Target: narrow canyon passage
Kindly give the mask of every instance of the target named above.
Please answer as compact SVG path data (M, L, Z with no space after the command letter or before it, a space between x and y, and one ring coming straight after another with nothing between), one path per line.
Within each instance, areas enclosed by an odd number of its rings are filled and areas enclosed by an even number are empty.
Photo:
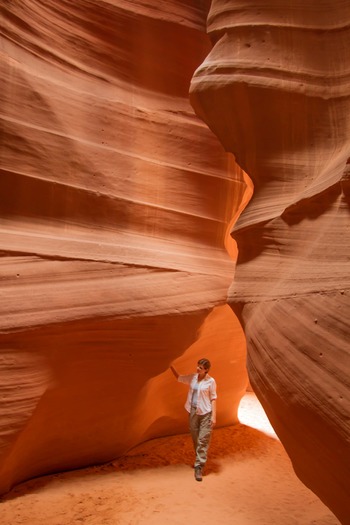
M349 525L350 431L349 337L350 259L349 228L350 90L349 85L350 5L342 0L307 0L298 3L281 0L168 0L5 0L0 67L0 195L0 494L6 494L2 509L11 513L11 522L94 523L127 523L184 520L172 509L185 507L193 523L202 504L208 517L223 509L223 522L252 523L281 523L289 525L334 523L331 513L304 487L308 486L345 524ZM219 388L218 416L210 464L203 488L193 486L183 394L168 371L172 362L186 374L200 356L210 358ZM238 406L249 382L253 386L281 442L246 422L238 426ZM291 463L305 486L285 476Z
M254 394L250 391L242 400L239 411L240 424L215 430L212 441L210 459L202 484L194 480L191 465L193 461L192 445L188 434L156 439L140 445L121 458L110 464L36 479L20 485L3 498L1 505L2 525L128 525L182 525L187 522L196 525L282 525L339 525L338 521L326 506L299 481L292 469L290 461L275 434Z

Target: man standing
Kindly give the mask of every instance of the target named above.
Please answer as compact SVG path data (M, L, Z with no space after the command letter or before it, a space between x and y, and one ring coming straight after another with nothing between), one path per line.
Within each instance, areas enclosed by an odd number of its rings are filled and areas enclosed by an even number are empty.
M208 374L211 365L208 359L203 358L198 361L196 374L180 375L172 365L170 368L178 381L189 385L189 389L185 407L189 414L189 426L194 446L196 456L194 467L195 479L202 482L202 470L206 463L211 434L212 429L216 423L216 399L217 399L215 379Z

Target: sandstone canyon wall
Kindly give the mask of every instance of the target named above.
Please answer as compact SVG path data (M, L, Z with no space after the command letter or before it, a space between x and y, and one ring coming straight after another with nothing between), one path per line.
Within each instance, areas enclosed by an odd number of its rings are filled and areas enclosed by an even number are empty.
M349 342L350 292L350 177L350 3L338 0L307 0L300 2L277 0L213 0L208 19L208 29L213 42L213 49L195 73L191 88L192 105L251 179L254 186L254 196L235 225L232 234L238 245L239 254L235 278L229 292L229 303L240 318L247 337L248 369L252 385L293 462L296 473L333 511L344 524L350 524L349 480L350 476L350 347Z
M192 74L209 51L210 43L204 31L209 2L168 1L164 4L156 0L3 0L1 60L0 229L1 246L0 275L0 490L2 494L19 481L43 474L108 461L144 439L188 430L183 406L186 393L167 370L173 360L181 372L190 372L198 358L206 355L212 362L219 389L218 425L236 422L238 403L246 388L245 339L239 322L225 301L234 272L235 243L225 233L239 211L246 187L242 173L205 124L196 117L187 97Z

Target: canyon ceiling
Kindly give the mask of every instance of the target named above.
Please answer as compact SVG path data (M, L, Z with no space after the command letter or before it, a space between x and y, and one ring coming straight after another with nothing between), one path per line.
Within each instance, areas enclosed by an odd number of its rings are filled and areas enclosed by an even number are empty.
M187 431L186 414L183 407L185 392L175 383L168 366L174 361L179 372L191 372L199 356L210 358L218 385L218 425L237 423L237 409L249 380L286 450L300 479L329 506L343 524L350 524L350 409L349 280L350 242L350 3L339 0L258 0L170 0L165 3L153 0L4 0L1 58L0 229L1 246L0 389L0 493L33 476L107 462L146 439Z

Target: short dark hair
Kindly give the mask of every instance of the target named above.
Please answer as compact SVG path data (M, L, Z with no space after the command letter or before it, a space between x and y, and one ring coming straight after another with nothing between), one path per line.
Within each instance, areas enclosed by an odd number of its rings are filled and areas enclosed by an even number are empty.
M201 358L198 362L198 365L202 365L205 369L207 371L209 371L211 364L209 360L205 358Z

